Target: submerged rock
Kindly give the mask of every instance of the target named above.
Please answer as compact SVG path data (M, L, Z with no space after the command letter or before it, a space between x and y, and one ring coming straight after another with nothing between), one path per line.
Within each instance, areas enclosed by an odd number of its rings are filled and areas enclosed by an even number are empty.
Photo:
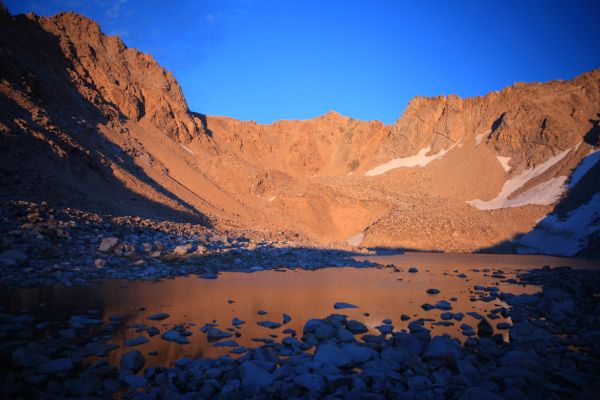
M292 319L288 314L284 313L283 314L282 318L283 324L285 324L289 323Z
M126 346L131 347L147 343L150 342L148 341L150 340L143 336L137 336L137 337L127 340L125 343Z
M357 306L349 303L341 302L336 302L333 307L335 308L333 309L343 309L356 308L360 308Z
M207 330L207 338L209 342L213 342L221 340L226 338L230 338L232 335L231 333L212 327Z
M202 279L213 280L214 280L218 278L218 274L214 273L205 273L197 275Z
M170 329L161 335L161 338L167 341L175 342L179 344L188 344L191 342L182 333L176 330L172 329Z
M156 313L151 315L146 318L149 320L153 320L158 321L166 319L170 317L170 314L163 312L159 312L161 313Z
M238 343L233 340L228 340L224 341L219 341L213 344L213 347L238 347L239 345Z
M270 329L274 329L278 328L282 326L282 324L277 322L271 321L257 321L257 325L265 327Z

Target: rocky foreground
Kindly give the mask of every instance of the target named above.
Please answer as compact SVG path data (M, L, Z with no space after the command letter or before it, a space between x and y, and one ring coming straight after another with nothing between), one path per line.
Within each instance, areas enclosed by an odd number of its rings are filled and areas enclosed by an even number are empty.
M195 398L239 399L244 398L415 399L444 398L477 399L526 398L593 398L599 389L597 379L600 368L600 333L598 291L600 274L596 271L542 268L519 276L523 282L542 286L543 291L536 295L514 295L492 291L484 295L505 300L511 307L505 311L514 323L497 328L510 329L510 342L505 342L501 334L492 335L492 324L482 315L476 330L463 344L447 336L432 336L421 319L410 322L409 331L396 331L386 320L379 328L381 335L366 334L366 326L341 314L306 321L300 338L290 329L281 342L266 340L264 345L253 349L236 347L232 354L213 359L179 358L172 366L144 368L147 358L138 349L124 353L118 366L108 364L103 357L118 346L107 342L119 321L116 317L105 323L92 314L73 316L67 323L56 325L39 322L29 314L0 314L0 352L3 358L0 392L3 398L63 398L67 397L110 398L118 394L124 398L164 399L179 398ZM232 334L207 324L200 329L212 341L228 346ZM173 329L163 334L165 340L185 339L186 331ZM157 314L151 318L160 320L169 316Z
M45 203L12 201L0 203L0 288L80 285L101 278L144 279L151 280L193 274L209 279L217 278L220 271L255 271L285 267L312 269L330 266L375 265L368 262L357 262L350 257L358 251L349 252L342 250L317 248L313 243L283 236L265 238L251 232L224 232L197 224L165 222L134 217L108 217L72 209L53 209Z
M108 364L106 356L118 346L109 342L121 322L117 315L104 320L97 314L73 315L68 321L50 323L38 320L25 309L18 314L0 313L0 397L5 398L55 398L76 397L99 398L241 398L419 399L440 398L473 399L529 398L593 398L600 390L597 381L600 371L600 271L578 270L563 267L531 270L511 281L540 286L539 294L512 295L492 287L474 286L471 300L504 301L508 306L494 310L513 321L494 323L493 315L475 315L479 322L474 328L463 324L464 343L445 335L432 337L424 319L411 320L407 330L396 330L390 321L382 321L378 335L369 334L366 326L341 314L307 321L301 333L288 328L282 337L264 340L256 349L237 346L230 330L208 324L199 329L216 345L233 348L230 354L215 358L180 358L172 365L145 368L147 355L135 349L123 354L118 365ZM309 269L341 265L366 266L351 259L349 252L293 247L291 242L227 237L209 233L205 227L128 218L110 218L69 210L53 210L42 204L11 202L2 205L1 282L4 289L18 287L83 284L98 278L156 279L191 274L214 280L221 271L254 271L292 267ZM193 328L181 326L163 332L155 327L140 330L140 335L124 344L132 348L159 333L164 340L185 343ZM462 314L447 311L436 324L462 319ZM434 305L425 304L421 307L451 310L451 305L441 302ZM509 343L505 339L497 331L509 330ZM159 313L151 317L156 322L168 317ZM338 303L338 313L353 305ZM233 319L233 327L244 323ZM282 326L277 321L261 322Z

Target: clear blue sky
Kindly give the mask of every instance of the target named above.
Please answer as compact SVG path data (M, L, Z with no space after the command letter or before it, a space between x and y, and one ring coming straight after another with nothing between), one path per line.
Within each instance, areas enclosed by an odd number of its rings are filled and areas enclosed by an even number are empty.
M223 0L200 1L126 0L10 0L4 2L12 13L33 12L49 16L62 10L72 10L97 20L106 34L119 34L127 45L151 54L179 80L191 110L211 115L224 115L266 123L279 119L305 119L333 110L358 119L378 119L389 124L399 117L411 97L454 94L464 97L484 94L519 81L541 81L572 78L582 72L600 67L599 27L600 1L529 1L353 1L349 0L295 1Z

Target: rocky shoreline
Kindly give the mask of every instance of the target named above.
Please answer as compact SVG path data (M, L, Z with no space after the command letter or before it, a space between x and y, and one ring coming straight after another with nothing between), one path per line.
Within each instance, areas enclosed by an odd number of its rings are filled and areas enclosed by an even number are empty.
M539 286L540 293L516 295L472 282L471 301L501 301L509 307L499 307L486 316L468 312L480 322L474 327L463 324L464 343L447 335L434 335L426 325L427 309L444 310L436 324L462 323L463 313L453 311L451 303L422 304L423 318L402 315L402 320L410 320L408 329L396 330L390 320L383 320L377 334L369 333L365 325L342 314L354 305L341 302L334 304L336 315L306 321L301 333L285 328L283 336L262 339L254 349L238 345L234 333L244 321L233 319L231 328L208 323L199 329L179 324L165 331L152 326L141 329L139 335L123 344L132 348L157 335L170 342L187 343L190 334L206 334L209 342L232 351L217 358L180 357L171 365L144 368L150 355L133 349L123 354L118 365L107 363L107 355L120 346L109 342L122 320L116 315L104 320L94 309L61 322L44 322L25 309L16 314L0 311L0 397L5 398L138 398L149 399L192 398L241 399L245 398L410 399L594 398L600 390L596 377L600 376L600 271L561 267L530 270L510 279L498 271L490 271L494 279ZM312 249L306 243L225 237L198 225L160 223L133 218L110 219L74 211L55 211L42 204L15 202L2 204L2 252L0 256L0 280L3 290L20 287L85 285L103 277L151 280L193 274L206 279L217 279L220 272L291 268L315 269L334 266L383 267L378 264L353 260L354 253L342 250ZM283 326L295 316L284 314L282 320L260 321L265 329ZM169 316L162 313L151 314L150 321L157 322ZM493 322L495 312L513 322ZM417 266L406 271L410 274L422 273ZM502 334L497 331L509 331L509 342ZM440 291L433 287L426 292L433 295Z
M374 263L355 261L352 256L367 253L361 250L325 249L315 243L295 237L291 239L284 235L280 238L263 237L251 232L227 232L192 224L154 221L137 217L104 217L97 214L68 209L55 210L42 203L13 201L0 203L0 236L0 287L4 289L29 287L82 285L101 278L156 280L165 278L195 274L208 279L216 278L220 271L243 271L252 272L266 269L287 268L315 269L331 266L378 266Z
M231 333L209 324L199 329L213 342L233 348L231 354L213 358L180 358L171 366L143 368L148 356L137 350L128 351L121 357L119 365L109 365L103 357L118 346L107 342L119 321L116 316L105 323L92 314L73 316L63 324L49 324L38 321L30 314L0 314L1 355L4 360L0 387L2 398L63 398L67 396L93 398L111 398L117 394L124 398L206 398L229 399L243 398L414 399L445 398L476 399L527 398L592 398L599 388L596 380L600 370L600 303L598 299L600 272L561 267L532 270L519 276L519 282L542 286L541 293L517 295L495 291L480 291L481 295L504 301L511 307L501 311L511 317L513 323L501 328L509 330L510 342L505 342L502 334L493 334L492 321L483 315L473 333L463 344L447 335L433 336L421 318L410 322L408 330L396 331L389 321L382 321L379 335L369 334L363 324L340 313L307 321L301 333L288 329L282 340L265 340L261 346L254 348L237 347ZM184 327L163 332L163 340L174 340L188 336ZM340 303L338 312L353 305ZM156 314L153 318L159 321L166 316ZM292 317L284 316L283 325Z

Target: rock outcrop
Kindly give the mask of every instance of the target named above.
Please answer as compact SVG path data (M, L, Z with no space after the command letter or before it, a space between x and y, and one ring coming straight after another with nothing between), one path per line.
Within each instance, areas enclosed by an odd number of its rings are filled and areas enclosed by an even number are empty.
M118 36L105 36L96 22L72 12L61 13L51 17L42 17L32 14L13 17L4 12L2 16L3 55L2 74L13 82L19 81L24 89L34 97L53 97L61 100L58 106L70 98L61 79L69 79L82 98L100 110L103 116L117 124L120 117L137 121L146 119L169 137L182 142L188 142L203 132L201 121L189 111L180 86L171 73L156 63L152 56L127 47Z

